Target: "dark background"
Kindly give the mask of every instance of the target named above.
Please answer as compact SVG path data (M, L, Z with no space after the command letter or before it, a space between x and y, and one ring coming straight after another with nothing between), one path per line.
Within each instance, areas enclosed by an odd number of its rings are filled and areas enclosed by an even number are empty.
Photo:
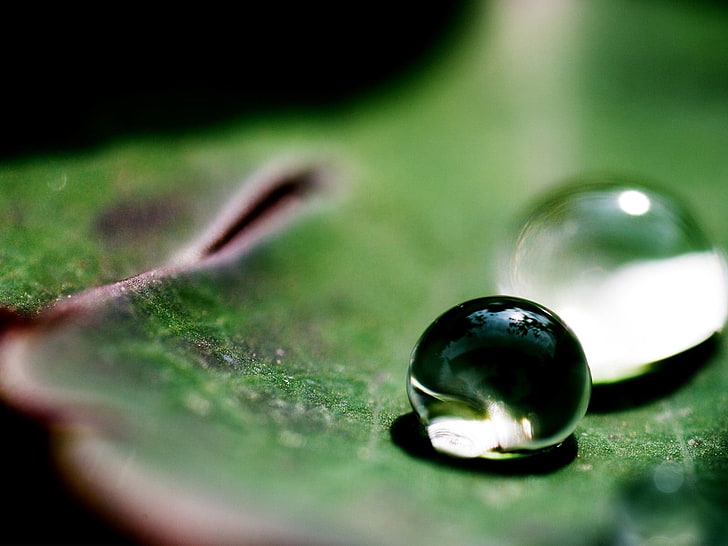
M36 154L72 152L99 146L115 138L143 134L177 134L282 109L334 109L408 80L446 51L467 19L466 2L446 1L430 6L412 2L390 5L371 2L336 8L328 4L293 3L243 4L222 8L212 5L162 8L129 4L101 4L75 8L32 5L22 9L4 7L0 22L0 160L31 158ZM134 542L124 532L111 527L70 494L59 479L51 456L49 434L42 425L0 404L0 422L5 440L0 451L0 472L4 502L0 524L0 544L110 544Z
M333 108L413 74L444 48L466 17L466 2L449 0L432 4L371 2L340 5L304 2L237 3L222 7L213 4L163 7L152 4L91 4L84 8L67 6L14 8L0 16L0 50L2 57L0 80L0 159L40 151L56 151L96 145L116 136L187 131L247 115L260 115L279 108Z

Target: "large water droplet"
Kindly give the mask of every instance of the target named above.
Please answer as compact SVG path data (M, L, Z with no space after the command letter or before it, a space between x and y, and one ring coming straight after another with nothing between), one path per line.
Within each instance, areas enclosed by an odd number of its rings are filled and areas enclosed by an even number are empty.
M678 200L658 190L631 183L611 182L576 185L559 191L539 204L522 224L501 267L499 289L503 292L537 301L556 312L576 333L585 351L595 383L608 383L637 376L651 369L653 364L698 345L722 329L728 314L728 285L724 255L710 243L695 220Z
M519 298L495 296L468 301L449 310L434 321L418 341L413 351L408 372L408 393L411 404L426 428L433 447L440 452L459 457L501 458L523 456L558 444L568 438L586 411L591 390L591 382L584 354L578 341L570 330L553 314L539 305Z

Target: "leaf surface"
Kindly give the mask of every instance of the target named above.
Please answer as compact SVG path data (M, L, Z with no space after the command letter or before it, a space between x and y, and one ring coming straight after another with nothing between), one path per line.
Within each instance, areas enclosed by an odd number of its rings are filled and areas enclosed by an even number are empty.
M434 457L414 427L403 386L410 349L429 322L451 305L493 292L493 256L512 219L543 190L572 175L609 170L654 180L684 196L719 244L728 244L724 174L728 169L728 72L728 13L717 7L692 8L667 2L641 6L629 2L553 3L525 8L504 1L477 8L457 50L408 87L332 115L249 120L226 131L167 140L122 142L96 153L0 165L0 208L8 221L0 236L0 299L6 307L31 315L76 293L162 266L199 233L238 188L236 180L283 155L336 164L339 188L295 223L240 257L205 267L176 270L109 296L92 312L47 328L11 331L4 340L2 387L4 398L42 418L65 425L57 450L72 484L141 537L191 543L251 540L384 543L614 543L634 534L693 537L708 542L723 532L728 440L728 371L720 346L706 345L675 360L672 373L598 393L571 446L552 459L525 465L467 464Z

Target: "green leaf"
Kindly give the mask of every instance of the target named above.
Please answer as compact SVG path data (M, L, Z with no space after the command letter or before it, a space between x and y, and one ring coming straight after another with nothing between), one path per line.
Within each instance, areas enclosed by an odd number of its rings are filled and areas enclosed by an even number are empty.
M478 6L457 49L409 86L335 114L250 120L205 134L155 142L139 138L92 153L5 163L0 168L0 207L7 226L0 233L0 302L15 311L34 315L52 303L63 309L68 295L152 269L166 274L96 299L95 309L42 328L10 329L3 341L2 395L13 404L62 427L57 454L67 475L108 515L144 539L194 543L251 540L375 543L628 543L635 536L676 538L689 543L714 541L723 536L728 442L728 373L724 354L707 345L671 363L677 371L599 392L569 447L546 461L516 465L458 463L434 456L423 444L409 414L404 383L410 349L429 321L456 303L493 292L493 255L512 218L540 192L572 175L607 170L648 178L683 196L721 246L728 243L724 173L728 171L728 71L728 12L710 4L605 2L520 4L505 2ZM333 164L341 186L303 218L241 257L201 267L158 270L202 230L246 176L271 160L290 156Z

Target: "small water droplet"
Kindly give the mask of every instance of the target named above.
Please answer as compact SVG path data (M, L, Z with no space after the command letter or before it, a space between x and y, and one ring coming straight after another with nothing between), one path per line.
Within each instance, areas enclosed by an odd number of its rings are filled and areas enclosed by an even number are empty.
M68 174L63 173L48 180L47 184L48 188L54 191L60 191L65 188L68 181Z
M183 401L186 408L196 414L203 417L209 415L212 408L211 402L195 392L190 392L185 396Z
M222 359L228 364L233 365L235 364L235 358L229 354L223 353L222 355Z
M708 474L698 477L686 475L686 470L676 463L661 463L649 472L628 482L617 496L614 508L613 528L610 537L604 542L608 544L684 544L688 545L709 544L724 544L728 529L725 519L725 480Z
M435 320L418 341L413 351L408 372L408 395L413 408L426 428L433 447L440 452L457 457L505 458L523 456L558 444L570 436L586 411L591 389L589 372L581 346L570 330L553 314L539 305L519 298L495 296L468 301L451 309Z
M649 370L653 364L698 345L722 329L728 315L728 279L724 256L706 237L696 221L679 200L658 190L630 182L607 181L573 185L556 192L536 206L519 228L499 272L499 287L502 292L537 301L556 312L574 331L582 343L595 383L608 383L637 376Z
M662 493L674 493L682 486L684 479L684 471L680 466L675 463L663 463L655 468L653 475L654 486Z
M279 441L283 446L291 448L298 448L302 447L305 443L305 437L300 433L288 430L283 430L279 435Z

